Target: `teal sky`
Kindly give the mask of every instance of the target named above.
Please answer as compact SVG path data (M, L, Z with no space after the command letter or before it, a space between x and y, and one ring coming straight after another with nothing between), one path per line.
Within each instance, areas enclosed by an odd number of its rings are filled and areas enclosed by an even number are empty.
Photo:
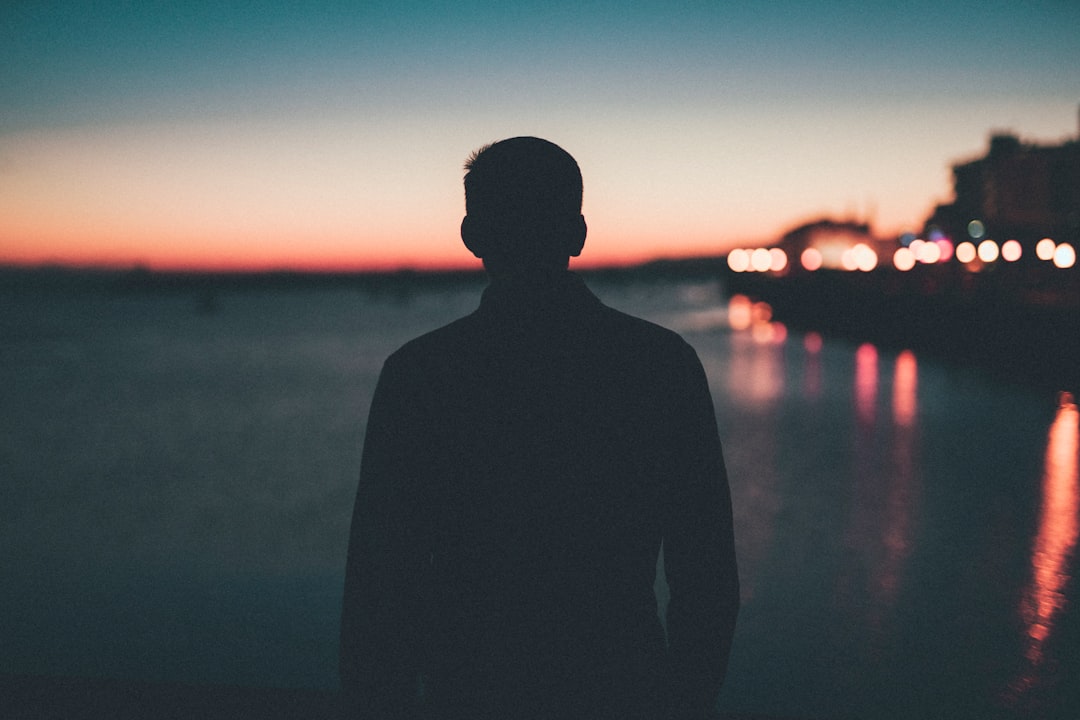
M460 209L460 163L479 144L517 134L540 134L566 147L583 165L591 240L601 257L677 254L772 237L790 224L823 214L870 214L883 231L918 225L949 190L949 163L982 151L989 131L1009 129L1032 141L1053 142L1076 136L1080 86L1080 3L1046 0L1033 2L519 3L457 2L333 3L231 2L8 2L0 14L0 210L18 211L16 221L0 221L0 260L27 256L27 247L64 257L64 232L105 257L157 258L162 243L197 246L210 257L242 259L255 245L236 236L277 233L281 198L297 198L291 232L315 257L355 264L374 258L409 264L439 255L457 228L444 226ZM218 222L177 229L177 217L199 213L201 191ZM257 224L258 194L276 199L265 228ZM178 207L153 198L146 186L158 186ZM440 209L419 219L409 205ZM120 196L145 198L134 211ZM163 208L157 221L147 204ZM111 229L93 236L89 226Z

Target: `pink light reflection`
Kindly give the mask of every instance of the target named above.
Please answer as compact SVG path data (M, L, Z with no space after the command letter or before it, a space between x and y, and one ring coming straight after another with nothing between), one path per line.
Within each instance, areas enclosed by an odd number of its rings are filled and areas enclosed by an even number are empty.
M895 422L902 426L909 426L913 423L917 409L917 363L914 355L910 350L905 350L897 356L894 373L893 396L893 413Z
M857 349L855 357L855 381L854 386L856 410L859 420L866 424L873 424L875 413L876 398L878 389L878 354L874 345L865 342Z
M820 354L823 346L823 340L820 334L813 332L809 332L804 336L803 345L806 354L804 362L803 393L809 399L816 399L822 396L822 374Z
M901 354L894 368L893 389L893 409L895 422L889 442L892 451L890 464L880 465L874 448L881 433L890 431L888 427L875 421L875 409L879 378L878 352L873 345L865 344L856 351L854 392L856 416L854 446L851 515L844 537L844 544L853 559L838 579L837 601L872 632L871 652L878 653L895 619L893 611L904 580L905 570L913 545L913 535L920 504L918 426L913 422L904 422L914 417L917 366L913 354Z
M1044 665L1046 644L1053 632L1056 618L1067 604L1066 585L1070 581L1069 562L1076 548L1078 533L1078 512L1080 504L1080 414L1071 393L1062 393L1060 405L1048 433L1042 482L1042 503L1037 534L1031 557L1031 578L1020 603L1020 615L1025 627L1025 669L1010 685L1007 698L1015 703L1040 681L1040 667Z

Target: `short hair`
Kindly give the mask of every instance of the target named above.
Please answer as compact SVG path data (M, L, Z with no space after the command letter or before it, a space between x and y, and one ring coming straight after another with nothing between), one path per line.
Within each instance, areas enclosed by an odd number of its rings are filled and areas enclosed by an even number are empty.
M515 137L484 146L472 154L465 165L464 183L467 214L487 219L508 227L523 227L565 222L577 218L581 213L583 186L580 169L572 156L556 144L536 137Z

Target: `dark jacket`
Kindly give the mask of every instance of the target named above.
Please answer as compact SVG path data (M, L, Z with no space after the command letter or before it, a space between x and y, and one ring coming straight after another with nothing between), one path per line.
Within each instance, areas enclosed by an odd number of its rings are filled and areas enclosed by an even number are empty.
M739 602L729 491L707 379L693 349L672 331L607 308L571 273L534 286L492 283L475 313L408 343L386 361L374 396L367 428L348 556L341 637L342 693L359 718L615 718L704 717L714 704L724 676ZM666 643L652 587L661 543L670 592Z

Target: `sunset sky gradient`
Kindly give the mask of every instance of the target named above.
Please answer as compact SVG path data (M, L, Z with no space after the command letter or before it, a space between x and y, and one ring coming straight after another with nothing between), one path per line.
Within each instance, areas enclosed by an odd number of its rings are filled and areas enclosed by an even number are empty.
M1015 2L547 2L189 2L8 2L0 10L0 263L144 264L154 268L316 268L475 267L456 234L463 213L462 162L483 143L515 135L541 135L561 145L577 158L583 170L589 237L581 262L592 265L721 252L736 244L764 243L794 224L826 215L869 218L881 234L919 227L934 205L950 197L950 163L984 152L990 131L1011 130L1030 141L1057 142L1076 135L1080 85L1080 4L1067 0Z

